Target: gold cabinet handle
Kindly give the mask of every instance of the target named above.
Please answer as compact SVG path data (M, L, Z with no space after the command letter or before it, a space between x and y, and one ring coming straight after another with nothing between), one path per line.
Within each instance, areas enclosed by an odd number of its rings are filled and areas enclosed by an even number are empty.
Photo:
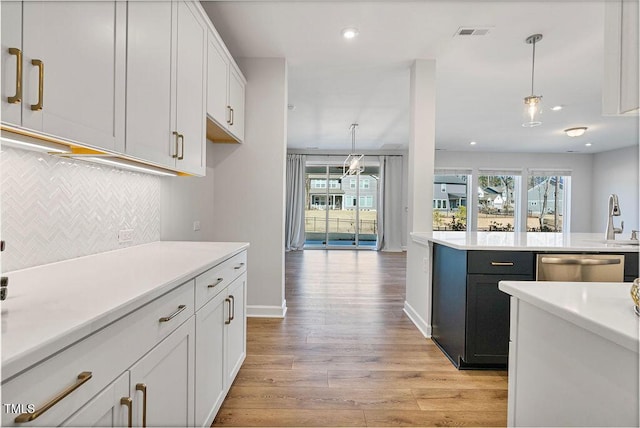
M15 423L23 423L33 421L43 414L52 407L65 398L85 383L92 378L92 372L83 372L78 375L75 383L62 391L39 409L32 413L22 413L15 418Z
M185 159L184 158L184 135L182 134L178 134L178 140L180 140L181 144L181 155L176 158L179 160Z
M216 282L212 283L214 284L210 284L209 283L208 288L213 288L219 284L225 279L223 278L217 278Z
M43 109L43 99L44 77L44 65L43 61L36 59L32 59L31 63L39 68L39 83L38 96L38 100L37 104L31 105L31 110L38 111Z
M22 53L20 49L16 48L9 48L8 51L10 55L16 55L17 64L16 67L16 91L15 96L8 97L8 103L13 104L21 102L22 98Z
M226 301L229 305L229 317L226 321L225 319L225 324L230 324L232 319L231 316L231 299L229 298L225 298L225 303Z
M147 424L147 388L146 384L142 383L138 383L137 385L136 383L136 389L137 391L141 391L143 394L143 405L142 426L144 428L146 428Z
M230 125L234 125L234 110L235 109L231 108L230 109L231 116Z
M178 139L179 133L175 131L172 132L172 133L175 137L175 150L173 156L172 154L172 158L178 158Z
M164 317L159 318L159 322L167 322L171 320L179 314L186 309L186 305L182 304L184 305L179 305L176 311L169 315Z
M233 295L229 295L230 300L231 298L231 303L230 308L232 308L232 312L230 314L230 321L234 320L235 316L235 299Z
M128 410L128 428L132 428L133 424L132 411L132 399L129 397L122 397L120 401L120 404L126 406Z
M246 263L241 263L233 268L236 270L238 270L242 268L245 264Z
M514 266L514 263L512 262L491 262L491 265L494 266Z

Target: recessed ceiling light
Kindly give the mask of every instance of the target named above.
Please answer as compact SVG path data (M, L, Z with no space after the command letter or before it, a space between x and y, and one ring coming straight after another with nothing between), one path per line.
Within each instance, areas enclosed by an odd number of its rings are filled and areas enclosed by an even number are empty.
M553 111L559 111L563 109L563 106L561 105L557 105L553 107L550 109Z
M476 145L478 143L476 141L472 141L468 144L472 145Z
M564 130L564 131L568 136L573 137L577 137L581 136L586 132L587 128L588 127L572 127L574 128L569 128Z
M346 39L352 39L359 35L359 31L357 28L353 27L349 27L342 30L342 36Z
M587 147L591 147L592 145L592 143L586 143L585 146Z

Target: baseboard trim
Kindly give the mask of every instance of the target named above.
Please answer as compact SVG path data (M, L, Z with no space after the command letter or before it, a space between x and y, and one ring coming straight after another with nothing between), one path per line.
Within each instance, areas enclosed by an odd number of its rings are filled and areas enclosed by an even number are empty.
M406 300L404 303L404 312L418 329L424 336L426 338L431 338L431 331L432 331L431 327L415 310Z
M247 317L266 318L284 318L287 311L286 300L284 300L281 306L254 305L247 305Z

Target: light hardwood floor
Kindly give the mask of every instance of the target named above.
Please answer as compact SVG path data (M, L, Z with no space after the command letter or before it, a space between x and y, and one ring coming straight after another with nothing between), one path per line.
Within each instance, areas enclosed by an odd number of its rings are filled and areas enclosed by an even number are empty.
M406 258L404 254L341 250L329 251L314 250L286 254L286 295L288 311L285 319L248 319L247 358L215 421L213 426L323 426L506 426L507 376L506 371L457 371L430 339L425 339L403 312Z

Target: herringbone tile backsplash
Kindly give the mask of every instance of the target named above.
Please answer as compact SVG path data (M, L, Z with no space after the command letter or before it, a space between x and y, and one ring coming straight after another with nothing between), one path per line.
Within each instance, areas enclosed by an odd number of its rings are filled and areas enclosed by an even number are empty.
M2 147L0 158L1 212L1 235L6 244L6 249L2 254L2 270L5 272L77 257L160 240L160 177L127 171L86 162L55 157L47 154ZM118 230L133 229L133 243L118 244Z

